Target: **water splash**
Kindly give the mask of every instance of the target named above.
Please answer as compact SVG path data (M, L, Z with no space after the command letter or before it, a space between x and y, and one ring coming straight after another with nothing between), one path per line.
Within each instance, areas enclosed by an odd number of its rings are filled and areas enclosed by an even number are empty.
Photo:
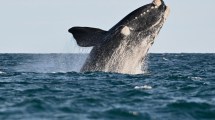
M16 71L24 72L28 72L47 73L60 73L75 72L79 72L85 61L91 48L82 48L78 46L74 39L67 41L66 42L63 50L64 50L65 53L63 54L40 54L36 56L38 57L33 56L32 55L33 59L28 60L24 63L20 65L19 64L16 68L15 67Z
M19 72L29 72L46 73L60 73L75 72L79 72L80 70L80 69L84 63L87 56L87 54L40 54L36 56L34 56L33 54L32 59L26 60L25 63L19 65L15 67L15 70Z

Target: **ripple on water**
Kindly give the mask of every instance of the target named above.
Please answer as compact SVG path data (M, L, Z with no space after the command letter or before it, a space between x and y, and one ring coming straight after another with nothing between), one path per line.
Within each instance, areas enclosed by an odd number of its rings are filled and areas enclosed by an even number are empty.
M88 117L91 119L98 119L103 118L114 119L129 120L135 119L136 120L140 120L144 119L148 120L152 118L151 117L150 114L145 112L146 113L141 113L134 110L130 110L125 108L112 108L107 110L106 110L102 112L92 112L92 114Z
M51 112L53 110L52 105L51 105L40 99L34 98L36 99L26 99L22 101L18 102L18 103L13 105L13 108L15 108L25 111L25 112L31 114L31 113L40 112L38 113L42 112L40 113Z
M158 120L192 120L196 119L209 120L215 120L215 83L214 79L215 61L215 54L211 55L203 55L199 54L195 55L191 54L156 54L150 55L147 69L148 73L141 75L128 75L111 73L93 72L84 73L70 72L63 72L66 71L70 71L70 67L62 69L55 69L60 66L53 66L54 69L47 69L51 66L56 65L49 60L57 61L60 56L56 60L54 55L45 55L47 61L37 61L36 57L41 60L41 55L19 55L14 55L6 56L8 62L0 62L0 120L32 120L39 120L43 119L48 120L68 120L72 119L77 120L94 120L98 119L109 120ZM38 66L37 62L42 62L42 65ZM68 63L72 61L70 56ZM47 64L48 68L42 66ZM63 57L68 57L68 54ZM61 61L58 62L61 65ZM44 60L44 55L42 58Z
M206 119L210 119L215 117L215 114L214 105L210 104L206 102L191 102L183 100L178 100L178 101L171 103L167 105L167 109L170 110L177 112L178 114L182 114L186 113L189 116L193 118L199 119L202 118Z

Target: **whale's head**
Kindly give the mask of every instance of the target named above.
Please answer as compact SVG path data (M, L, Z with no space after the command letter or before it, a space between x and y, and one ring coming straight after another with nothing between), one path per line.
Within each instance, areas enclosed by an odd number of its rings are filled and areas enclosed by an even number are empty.
M156 26L162 25L164 23L168 16L169 12L170 11L168 5L167 7L163 1L164 0L155 0L151 3L141 7L138 9L134 11L128 15L126 20L127 26L130 26L132 30L133 29L137 31L139 30L142 31L147 30Z
M143 6L137 9L128 15L121 21L116 25L119 26L124 26L121 32L122 33L125 35L129 35L133 30L133 33L137 33L138 35L142 34L141 38L147 38L151 37L150 40L152 44L154 40L154 39L157 35L162 27L168 16L170 11L169 7L165 5L164 1L162 0L153 0L153 2L149 4Z

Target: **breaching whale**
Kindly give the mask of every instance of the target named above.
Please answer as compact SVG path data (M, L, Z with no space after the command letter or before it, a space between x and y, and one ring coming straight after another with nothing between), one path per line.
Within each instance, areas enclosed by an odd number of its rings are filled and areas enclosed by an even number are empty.
M153 2L149 4L143 6L135 10L128 15L109 30L107 31L96 28L84 27L73 27L68 31L73 34L73 36L76 40L78 45L82 47L93 47L89 55L81 69L81 72L95 72L93 71L111 72L129 74L139 74L143 73L142 66L145 59L148 51L154 42L155 37L157 36L165 21L169 13L169 7L166 6L163 0L153 0Z

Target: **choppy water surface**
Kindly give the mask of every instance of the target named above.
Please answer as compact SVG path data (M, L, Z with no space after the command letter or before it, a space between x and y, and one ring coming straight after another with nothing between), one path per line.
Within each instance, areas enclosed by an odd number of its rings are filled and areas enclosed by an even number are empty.
M16 54L0 54L0 120L76 120L94 120L98 119L107 120L215 120L215 54L150 54L148 58L147 73L140 75L128 75L109 73L84 73L72 72L79 70L87 55L67 54L50 54L46 55Z

